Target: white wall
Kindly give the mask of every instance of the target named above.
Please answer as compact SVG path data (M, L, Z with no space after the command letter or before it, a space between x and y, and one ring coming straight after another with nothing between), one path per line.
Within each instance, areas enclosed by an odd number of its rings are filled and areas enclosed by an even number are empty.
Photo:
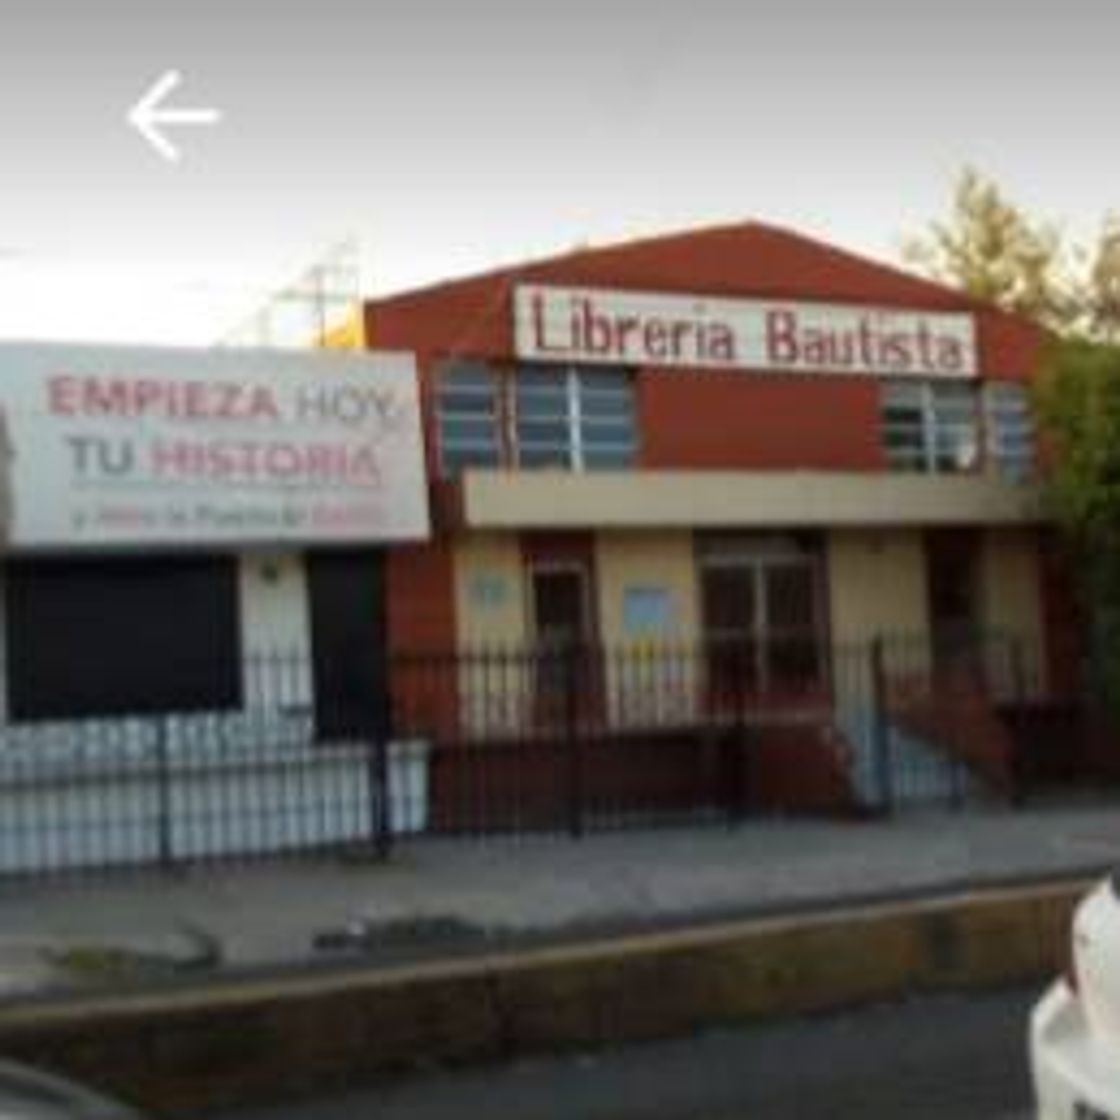
M239 557L239 588L240 620L246 703L248 707L290 707L309 706L312 699L310 617L306 572L302 554L289 552L252 552Z

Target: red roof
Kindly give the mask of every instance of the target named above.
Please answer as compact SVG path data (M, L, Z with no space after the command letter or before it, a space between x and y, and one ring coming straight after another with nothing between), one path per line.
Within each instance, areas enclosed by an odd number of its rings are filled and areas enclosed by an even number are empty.
M753 296L960 310L978 309L985 306L957 289L916 276L896 266L869 259L799 233L753 221L698 229L570 252L385 296L369 301L375 308L468 295L469 290L523 282L550 282L564 285L735 296Z
M427 352L505 358L514 354L515 343L510 312L512 287L522 281L564 286L782 300L813 301L932 311L967 311L975 313L983 375L1021 379L1035 371L1041 334L1031 321L1005 313L947 285L915 276L896 266L866 258L803 235L754 221L682 232L571 252L375 299L365 305L367 336L374 346Z

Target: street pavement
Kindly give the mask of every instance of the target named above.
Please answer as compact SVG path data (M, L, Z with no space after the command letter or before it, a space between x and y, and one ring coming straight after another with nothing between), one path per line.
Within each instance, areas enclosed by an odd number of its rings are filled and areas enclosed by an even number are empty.
M388 862L328 859L227 868L203 867L177 873L120 873L91 880L0 883L0 986L26 987L37 974L28 964L39 947L128 946L144 956L205 963L214 955L231 967L287 965L335 957L357 941L387 961L521 943L827 906L882 896L909 896L1026 879L1099 873L1120 862L1120 802L1096 801L1013 810L999 807L958 813L927 813L874 822L767 819L738 824L566 837L401 840Z
M694 1037L462 1071L436 1071L334 1096L212 1116L211 1120L459 1120L463 1117L515 1117L520 1120L863 1120L874 1118L906 1120L1026 1120L1031 1111L1025 1032L1029 1007L1039 994L1033 987L992 994L928 998L852 1012L700 1034Z

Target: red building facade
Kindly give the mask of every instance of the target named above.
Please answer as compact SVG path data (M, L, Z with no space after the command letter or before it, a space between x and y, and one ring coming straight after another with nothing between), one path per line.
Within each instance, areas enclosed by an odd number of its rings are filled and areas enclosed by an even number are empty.
M674 702L689 712L719 672L711 646L727 639L750 651L743 672L751 695L789 697L806 685L836 698L846 663L877 640L897 643L916 664L933 665L949 649L1001 649L1000 688L1045 688L1062 682L1069 613L1053 579L1037 497L1029 382L1038 367L1041 339L1034 327L946 288L785 230L748 223L586 250L371 302L365 308L365 339L376 350L413 350L419 367L435 525L433 543L394 551L387 559L389 630L394 648L408 650L524 649L565 638L608 650L697 649L699 661ZM847 712L798 751L786 744L771 778L779 799L812 785L821 751L834 760L838 743L861 738L859 713ZM606 668L608 720L625 723L634 707ZM486 735L502 720L484 713L471 716Z

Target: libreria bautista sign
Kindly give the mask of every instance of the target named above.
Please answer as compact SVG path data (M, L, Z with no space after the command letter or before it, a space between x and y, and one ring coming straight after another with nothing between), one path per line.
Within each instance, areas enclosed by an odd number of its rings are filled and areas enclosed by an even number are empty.
M515 347L519 358L649 366L926 377L971 377L977 374L975 327L970 314L771 300L747 300L521 285L514 294Z
M357 543L424 539L429 532L415 366L410 354L351 354L229 350L189 350L0 344L0 545L8 549L145 545L195 546L264 543Z

